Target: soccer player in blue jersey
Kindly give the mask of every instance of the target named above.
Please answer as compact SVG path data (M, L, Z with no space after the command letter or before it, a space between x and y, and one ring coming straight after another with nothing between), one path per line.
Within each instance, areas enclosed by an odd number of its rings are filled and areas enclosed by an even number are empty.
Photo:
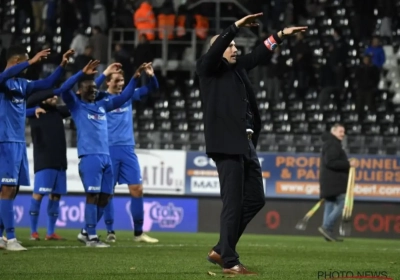
M142 70L148 64L144 64L137 70L129 83L122 93L117 98L109 98L107 97L97 101L96 98L98 92L95 82L87 78L80 82L78 91L80 98L72 91L62 94L62 97L69 109L77 129L77 141L78 157L80 158L79 167L79 171L86 194L85 221L86 226L78 236L78 240L85 242L87 247L108 247L110 246L100 241L97 235L96 230L97 223L101 218L105 207L108 203L110 197L113 193L113 173L109 151L107 123L107 112L108 112L120 107L132 97L138 79ZM95 74L97 71L93 71L85 74ZM82 72L79 72L75 75L82 76Z
M135 92L130 100L117 109L107 113L107 119L109 136L110 156L112 161L114 176L114 184L127 184L131 197L130 209L134 226L134 241L152 243L158 243L157 239L149 237L147 234L143 233L143 221L144 217L142 177L138 160L134 150L135 146L133 129L132 102L141 100L141 98L159 87L153 68L150 66L145 69L146 74L150 77L149 84L145 86L135 89ZM96 79L96 84L99 88L106 78L107 92L103 93L110 98L114 98L120 94L125 84L123 73L112 73L112 64ZM112 198L104 211L104 219L107 229L107 242L116 242L116 237L113 227L114 221L114 213Z
M47 209L48 218L46 240L65 240L55 232L55 224L58 219L60 198L67 193L67 179L66 175L67 163L67 147L65 138L64 123L63 119L70 117L71 115L66 105L57 106L57 95L62 92L71 90L74 85L78 82L77 76L72 76L59 89L44 91L43 94L48 98L44 101L38 100L39 94L34 95L28 99L27 104L27 115L31 127L32 143L33 141L34 171L35 175L34 186L29 212L31 223L31 233L30 240L40 240L38 232L38 222L42 197L49 194Z
M1 183L0 214L1 220L6 232L7 242L6 250L15 251L22 251L27 249L20 245L15 236L13 203L18 189L20 185L30 185L27 155L26 153L25 132L25 102L27 97L36 91L48 89L53 87L64 72L64 67L67 63L69 56L74 52L68 51L63 57L60 67L57 68L54 73L45 79L34 81L30 81L23 78L14 78L3 81L0 86L0 176ZM40 61L49 55L50 50L44 50L36 54L30 61L25 47L15 46L9 49L7 56L7 63L6 70L19 64L25 67Z

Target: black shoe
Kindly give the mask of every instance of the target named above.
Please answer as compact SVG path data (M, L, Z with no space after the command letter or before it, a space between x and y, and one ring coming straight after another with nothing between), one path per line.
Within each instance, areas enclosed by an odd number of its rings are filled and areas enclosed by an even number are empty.
M331 233L330 233L325 229L323 227L319 227L318 230L325 238L327 240L335 242L336 240L332 235Z

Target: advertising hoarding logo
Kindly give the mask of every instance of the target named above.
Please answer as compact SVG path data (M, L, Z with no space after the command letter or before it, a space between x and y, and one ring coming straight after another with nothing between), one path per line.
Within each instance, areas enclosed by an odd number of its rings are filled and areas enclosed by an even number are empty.
M198 222L198 199L156 198L144 198L144 225L143 232L154 231L183 232L197 232ZM85 221L84 217L85 213L85 196L64 196L60 202L60 210L58 219L55 226L63 228L80 229L84 225ZM115 218L113 227L117 230L132 230L134 226L130 212L130 197L119 197L117 196L113 198ZM30 227L30 219L28 210L31 202L31 196L26 194L21 194L15 199L14 211L14 215L16 226L21 227ZM46 227L47 223L47 213L44 206L40 208L44 209L40 212L38 227ZM102 230L107 229L103 220L98 223L97 229ZM48 197L45 197L42 202L46 207L48 201Z
M182 222L184 214L184 209L181 207L177 207L171 202L166 205L162 205L158 201L144 202L144 218L143 231L150 231L154 224L158 224L160 228L167 229L171 229L175 228ZM130 217L132 229L134 228L134 225L130 209L131 205L131 201L128 201L125 208L128 215Z

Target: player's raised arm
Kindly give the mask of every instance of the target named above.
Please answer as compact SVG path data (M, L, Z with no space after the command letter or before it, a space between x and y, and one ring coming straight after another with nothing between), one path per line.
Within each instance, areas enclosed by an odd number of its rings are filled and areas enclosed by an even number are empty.
M217 69L221 62L221 60L225 51L230 45L234 38L237 34L240 27L248 27L257 26L256 20L264 14L259 13L257 14L249 15L237 21L233 24L227 28L219 35L213 36L210 42L210 47L206 54L205 54L197 61L196 68L196 72L200 75L208 75Z
M39 62L42 58L46 58L49 54L50 53L50 49L45 49L38 53L31 59L27 61L21 62L23 63L18 63L18 56L16 55L11 54L11 55L12 56L7 58L7 63L12 66L8 67L3 71L5 72L0 73L0 84L11 78L16 76L26 69L26 68L35 63ZM12 61L10 61L14 59L16 60ZM12 51L15 51L15 47L14 50Z
M142 97L146 95L150 92L159 88L158 80L157 79L154 73L154 70L152 66L150 65L148 65L145 70L146 74L150 77L149 83L146 85L136 89L134 94L132 97L132 101L137 101L141 100Z
M62 62L61 63L51 75L44 79L39 80L30 82L27 87L27 93L28 95L33 93L36 91L45 90L54 87L58 81L64 73L65 67L68 63L70 57L74 54L74 50L68 50L67 52L63 54ZM42 59L41 57L39 61Z
M96 61L90 61L82 70L78 72L73 76L68 79L72 82L75 81L79 81L79 79L85 75L91 75L97 73L96 69L100 62L101 61L94 60ZM75 106L76 102L78 99L76 95L76 93L71 90L66 90L68 91L61 91L61 96L63 100L66 104L69 109L71 109Z
M102 74L98 76L95 80L95 85L96 83L97 88L100 88L104 81L105 81L106 77L115 73L120 73L122 66L120 63L112 63L104 70Z
M131 99L135 91L136 84L142 70L147 69L145 68L152 64L150 63L143 63L136 71L134 75L127 86L125 88L120 95L107 101L107 103L104 99L104 106L106 109L106 111L111 111L122 106L122 105L130 99Z
M293 27L285 28L278 32L272 35L262 43L255 48L252 52L248 54L243 56L239 56L237 59L237 63L238 67L243 68L249 71L257 66L259 62L267 55L269 51L272 51L279 45L283 42L284 37L295 34L299 32L305 32L307 29L306 25L302 27Z

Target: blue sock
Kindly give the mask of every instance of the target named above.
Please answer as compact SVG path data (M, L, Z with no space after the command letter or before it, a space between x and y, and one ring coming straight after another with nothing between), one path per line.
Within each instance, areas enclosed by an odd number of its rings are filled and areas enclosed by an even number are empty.
M97 223L100 221L103 216L105 209L104 207L97 206Z
M59 200L52 200L49 198L47 210L48 215L47 230L47 235L51 235L54 234L55 228L55 224L58 218L59 212Z
M2 219L1 212L0 213L0 237L2 237L4 232L4 224ZM0 201L0 211L1 209L1 199Z
M0 211L2 214L2 218L4 225L6 233L6 236L8 240L13 239L15 238L14 217L14 212L13 208L14 200L12 199L1 199L0 207L1 207Z
M134 224L134 235L136 236L140 236L143 232L144 209L143 206L143 197L131 197L131 202L130 209Z
M29 212L30 218L31 234L38 232L38 222L40 210L41 202L41 200L37 200L33 198L31 198L31 202Z
M107 231L108 232L113 232L114 216L114 206L112 197L109 201L109 202L105 208L104 213L104 219Z
M89 235L96 235L97 214L97 205L95 204L90 204L86 203L85 212L85 219L86 227L85 227L88 234Z

